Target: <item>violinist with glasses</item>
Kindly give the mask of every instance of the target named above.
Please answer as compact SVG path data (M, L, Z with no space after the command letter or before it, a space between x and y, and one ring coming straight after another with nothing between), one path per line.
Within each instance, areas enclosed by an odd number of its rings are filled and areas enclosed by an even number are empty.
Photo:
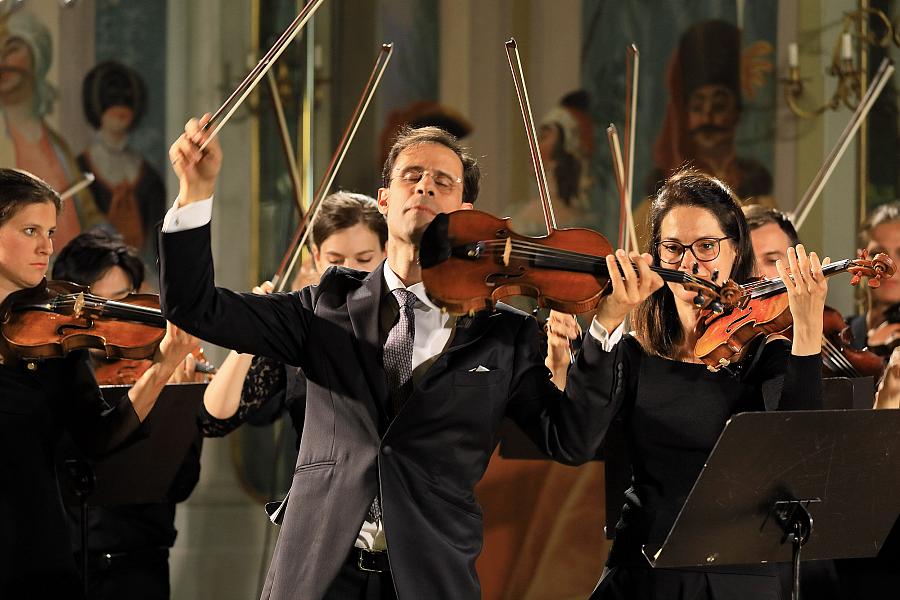
M53 239L61 206L59 194L41 180L24 171L0 168L0 317L4 334L0 338L0 521L0 598L44 597L83 598L54 467L54 451L65 430L84 453L92 457L114 449L128 440L151 410L167 378L150 378L143 395L133 388L109 404L101 396L86 349L73 351L62 357L42 360L21 360L6 338L7 325L16 317L15 305L20 298L41 287L53 252ZM173 349L170 341L159 345L160 356L165 356Z
M779 596L780 581L776 565L738 568L653 569L647 558L662 544L728 419L740 411L819 409L822 403L821 356L822 315L827 287L819 258L800 245L787 251L787 264L779 260L776 268L783 279L789 270L795 277L786 286L794 326L792 343L781 337L761 339L754 365L713 372L695 356L695 326L698 320L697 293L677 283L665 283L650 266L674 269L720 284L730 279L743 284L754 275L755 267L748 226L734 192L718 179L687 169L670 176L652 201L649 217L651 254L617 252L606 259L613 291L601 300L591 332L605 341L600 364L593 373L602 390L605 409L601 422L604 432L615 418L621 419L632 468L632 486L625 494L623 511L608 562L591 600L671 600L700 598L759 599ZM551 314L551 348L557 348L556 361L566 361L565 338L573 335L574 318L555 312ZM625 319L630 319L631 332L625 332Z
M201 151L209 135L201 130L204 121L191 120L169 154L182 189L164 223L160 246L163 306L168 318L210 342L300 366L308 380L304 429L290 494L280 506L281 529L262 598L387 598L478 599L481 591L474 565L483 543L482 513L474 492L495 447L502 418L511 417L550 457L574 465L596 455L603 406L595 375L601 350L598 340L586 339L563 393L550 381L536 320L509 307L459 318L438 310L425 292L418 257L420 235L438 214L470 208L477 199L480 175L477 163L452 135L434 126L402 131L385 161L376 203L388 222L387 257L371 274L345 269L327 270L319 284L294 293L240 294L214 286L210 242L211 205L223 155L215 138Z

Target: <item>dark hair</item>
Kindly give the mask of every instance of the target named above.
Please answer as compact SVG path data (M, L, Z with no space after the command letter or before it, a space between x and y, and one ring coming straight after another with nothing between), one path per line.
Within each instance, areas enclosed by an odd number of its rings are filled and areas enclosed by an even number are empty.
M142 78L132 69L114 61L104 61L91 69L84 79L82 92L84 113L87 119L95 129L101 128L101 117L108 108L115 106L125 106L132 109L133 117L129 130L135 127L145 112L147 93Z
M439 127L429 126L419 128L405 127L401 129L393 143L383 167L382 176L382 184L386 189L390 184L395 163L400 153L406 149L413 146L430 143L443 145L453 151L461 160L463 167L463 202L475 203L478 195L480 179L480 169L475 158L468 154L468 150L460 144L457 138Z
M23 170L4 168L0 168L0 225L4 224L12 218L15 213L25 206L32 204L48 202L53 204L58 212L61 206L61 201L59 195L51 186L41 179Z
M126 272L134 290L139 289L144 279L144 266L135 249L127 245L122 237L100 228L94 228L81 233L64 246L55 259L52 270L53 279L68 281L80 285L91 286L113 267L118 266Z
M875 228L883 224L895 221L900 221L900 201L895 201L880 205L871 212L866 220L862 225L860 232L861 241L863 246L867 246L872 238L872 234Z
M789 239L791 246L796 246L799 242L799 237L795 228L789 217L784 213L776 209L757 204L743 206L743 212L745 217L750 231L755 230L768 224L776 223Z
M654 265L660 265L659 250L661 223L670 210L678 206L687 206L705 209L715 217L724 233L735 245L736 257L729 277L738 283L744 283L753 276L755 269L754 257L748 226L736 196L730 188L718 179L691 169L683 169L670 176L651 203L648 219L650 235L650 250ZM678 352L684 340L684 335L676 308L674 296L668 286L664 286L655 292L637 308L633 322L637 338L647 352L670 358L678 358Z
M312 243L319 246L329 237L338 231L352 227L359 223L363 224L378 236L380 247L384 249L388 235L387 225L384 216L379 212L376 201L372 198L363 194L340 191L326 197L323 201L320 209L312 225L311 234Z

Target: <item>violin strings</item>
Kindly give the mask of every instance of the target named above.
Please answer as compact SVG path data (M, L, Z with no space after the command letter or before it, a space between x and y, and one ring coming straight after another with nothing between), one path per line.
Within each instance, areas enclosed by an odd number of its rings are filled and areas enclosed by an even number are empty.
M823 346L823 354L832 364L832 369L838 372L842 371L849 376L854 377L861 376L853 365L828 338L823 336L822 340Z

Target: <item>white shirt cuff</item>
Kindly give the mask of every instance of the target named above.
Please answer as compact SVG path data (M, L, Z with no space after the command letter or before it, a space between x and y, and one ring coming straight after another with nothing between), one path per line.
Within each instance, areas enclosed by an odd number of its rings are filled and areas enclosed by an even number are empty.
M185 207L180 207L178 198L163 218L162 233L172 233L201 227L207 224L211 221L213 196L206 199L189 204Z
M620 341L624 332L624 322L619 325L612 333L609 333L603 325L595 318L594 318L589 329L590 333L600 345L603 350L607 352L611 351L616 344Z

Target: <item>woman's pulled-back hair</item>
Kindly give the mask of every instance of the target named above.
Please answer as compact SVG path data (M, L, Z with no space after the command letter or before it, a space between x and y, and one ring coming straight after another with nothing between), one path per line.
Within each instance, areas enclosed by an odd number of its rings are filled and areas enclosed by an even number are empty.
M4 224L12 218L14 214L27 205L48 202L54 204L56 211L60 211L61 201L58 193L43 180L23 170L4 168L0 168L0 225Z
M324 199L312 225L311 233L312 243L319 247L328 237L341 230L349 228L361 223L374 232L378 237L382 251L387 243L388 232L385 218L379 211L375 200L367 195L343 191L339 191L328 196Z
M662 221L673 208L680 206L696 207L707 210L715 217L723 232L734 245L736 256L730 277L739 284L748 281L753 275L755 266L749 230L737 197L727 185L715 178L692 169L685 168L672 175L659 190L651 204L648 217L650 236L650 252L655 266L662 266L659 255L660 233ZM664 285L641 304L635 312L633 324L637 339L648 353L671 358L677 358L685 338L676 308L674 295L668 287Z

